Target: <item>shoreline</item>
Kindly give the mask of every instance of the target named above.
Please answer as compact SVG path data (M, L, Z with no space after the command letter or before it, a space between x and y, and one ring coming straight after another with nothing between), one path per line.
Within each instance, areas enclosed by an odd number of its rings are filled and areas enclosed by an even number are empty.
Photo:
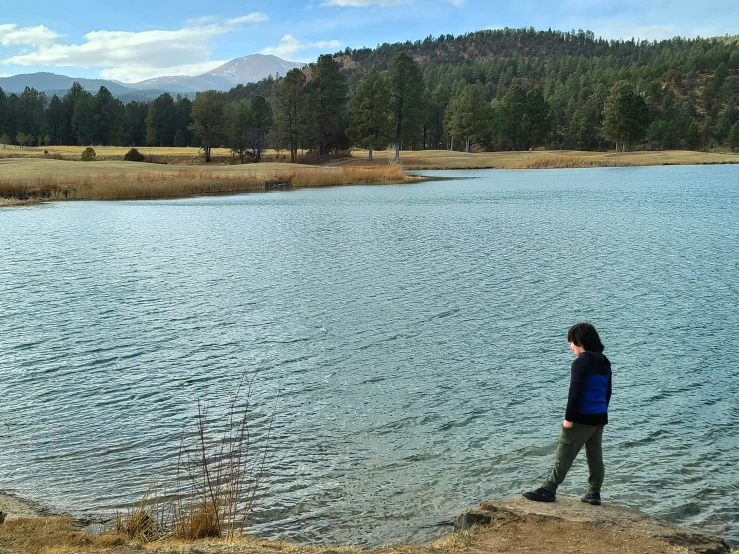
M50 511L46 510L41 504L6 492L0 491L0 511L6 515L6 521L11 521L22 518L38 518L53 515Z
M591 551L607 554L630 552L634 554L739 554L739 550L733 550L721 536L690 526L673 524L635 509L607 502L597 507L581 503L579 499L561 496L555 503L537 503L514 497L482 501L478 509L466 509L456 519L454 532L428 544L394 544L373 548L339 545L317 545L262 538L248 535L231 540L219 539L206 539L189 542L166 540L147 542L107 532L88 534L83 523L64 515L53 514L37 503L0 491L0 510L7 514L6 522L0 525L0 544L19 554L32 554L43 550L126 554L142 550L165 553L222 554L240 552L252 554L273 554L278 551L296 554L346 554L368 552L379 554L463 554L471 552L508 552L512 554L568 554L572 552Z
M375 151L373 161L368 161L366 151L354 150L349 157L321 165L290 164L281 161L245 164L186 165L191 159L170 153L165 163L120 162L116 147L107 147L112 152L103 161L83 162L68 158L49 158L28 151L21 155L10 157L0 155L0 208L26 206L48 201L83 200L133 200L185 198L307 188L324 188L337 186L401 184L435 180L435 177L412 175L407 171L499 170L532 169L571 169L662 166L739 165L739 152L651 151L625 152L543 151L462 153L446 151L404 151L399 164L393 163L394 151Z

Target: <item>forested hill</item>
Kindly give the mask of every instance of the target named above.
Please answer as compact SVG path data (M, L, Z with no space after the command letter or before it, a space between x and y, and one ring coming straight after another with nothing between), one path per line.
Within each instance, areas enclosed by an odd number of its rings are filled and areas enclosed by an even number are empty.
M486 101L502 104L514 84L526 91L540 89L555 120L551 143L515 145L509 133L499 130L504 123L493 121L491 132L482 142L487 148L508 149L523 146L547 146L590 149L606 147L609 143L601 131L604 105L612 85L622 80L630 82L649 107L648 131L643 138L647 146L659 148L722 146L739 118L739 36L688 39L679 37L663 41L609 40L598 38L590 31L538 31L531 28L487 30L456 36L448 35L411 42L379 45L375 48L348 49L333 55L340 65L352 92L369 74L386 72L390 63L401 52L409 54L420 66L427 89L426 147L443 143L444 121L450 101L459 95L467 85L481 84ZM272 94L263 83L240 87L237 97L248 98L254 94Z
M451 87L456 83L483 82L491 96L497 95L517 80L523 85L553 88L557 82L565 83L572 75L608 85L617 80L628 79L638 85L641 80L644 86L657 78L664 84L674 84L677 89L687 91L684 85L702 74L712 74L722 62L727 69L739 70L739 36L689 39L679 37L658 42L630 40L626 41L611 41L595 37L591 31L568 32L527 29L503 29L480 31L458 36L444 35L437 38L428 37L422 41L380 45L375 48L349 49L334 55L339 59L353 82L369 71L386 71L389 62L400 52L407 52L422 65L428 88L433 90L439 86Z
M288 150L293 159L298 149L318 152L321 157L354 145L374 149L395 145L399 149L481 148L491 150L542 148L586 149L631 148L739 148L739 36L687 39L678 37L662 41L607 41L585 31L572 32L501 29L351 50L320 57L315 64L225 92L198 95L200 99L174 98L165 93L152 101L119 102L103 87L95 96L75 85L63 95L49 97L28 87L21 95L0 93L0 140L22 145L56 144L203 145L198 118L214 109L223 115L212 140L243 155L248 146L258 160L263 145Z

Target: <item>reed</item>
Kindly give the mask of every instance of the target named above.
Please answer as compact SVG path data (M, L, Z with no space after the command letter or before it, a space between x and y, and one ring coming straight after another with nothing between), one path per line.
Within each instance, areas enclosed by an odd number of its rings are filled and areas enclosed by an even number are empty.
M506 168L515 169L550 169L573 168L617 167L630 167L638 164L628 160L623 160L603 158L596 158L581 156L543 156L530 159L526 159L506 165Z
M115 531L120 536L145 542L169 539L188 542L209 538L224 538L228 540L243 536L257 499L266 492L265 477L270 458L269 444L275 409L269 419L267 428L258 445L252 435L250 421L253 378L243 375L224 415L211 417L204 402L198 401L196 430L182 439L172 494L167 492L167 487L150 488L134 509L124 516L116 515Z
M231 194L252 191L264 191L272 182L295 187L335 186L362 183L391 183L402 182L408 179L401 167L389 165L384 167L358 167L318 168L302 167L269 173L250 173L215 171L181 170L174 172L155 172L147 171L120 173L91 174L67 177L58 177L47 175L31 179L0 179L0 199L33 200L121 200L157 198L174 198L200 195Z

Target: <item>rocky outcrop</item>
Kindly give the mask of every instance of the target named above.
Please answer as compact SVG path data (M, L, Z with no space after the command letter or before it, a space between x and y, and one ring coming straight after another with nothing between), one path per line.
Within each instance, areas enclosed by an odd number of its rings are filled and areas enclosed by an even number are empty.
M488 524L503 520L515 520L537 518L565 521L571 523L584 524L666 542L670 545L681 547L694 554L728 554L731 550L727 543L719 536L690 528L678 526L628 507L606 503L600 506L593 506L582 502L578 499L558 496L555 503L532 502L522 498L512 498L482 501L479 509L469 510L459 516L455 523L455 530L464 530L476 524Z

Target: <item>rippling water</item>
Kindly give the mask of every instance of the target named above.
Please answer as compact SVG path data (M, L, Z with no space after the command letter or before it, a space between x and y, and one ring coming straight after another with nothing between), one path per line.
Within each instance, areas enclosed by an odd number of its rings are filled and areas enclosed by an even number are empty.
M586 318L599 327L614 369L614 395L605 439L606 497L673 520L723 532L736 544L739 534L739 166L444 172L451 180L399 186L352 187L166 201L57 203L0 212L0 488L76 513L103 514L129 505L153 483L172 471L182 431L192 424L197 399L207 397L214 406L231 394L243 370L259 371L255 387L255 431L262 434L275 399L279 396L273 441L279 453L269 476L272 486L255 519L255 531L264 536L321 542L377 545L397 541L427 541L449 531L448 522L462 509L488 497L513 495L538 484L549 470L565 405L571 357L565 337L570 324ZM560 491L575 496L585 489L586 469L583 455Z

